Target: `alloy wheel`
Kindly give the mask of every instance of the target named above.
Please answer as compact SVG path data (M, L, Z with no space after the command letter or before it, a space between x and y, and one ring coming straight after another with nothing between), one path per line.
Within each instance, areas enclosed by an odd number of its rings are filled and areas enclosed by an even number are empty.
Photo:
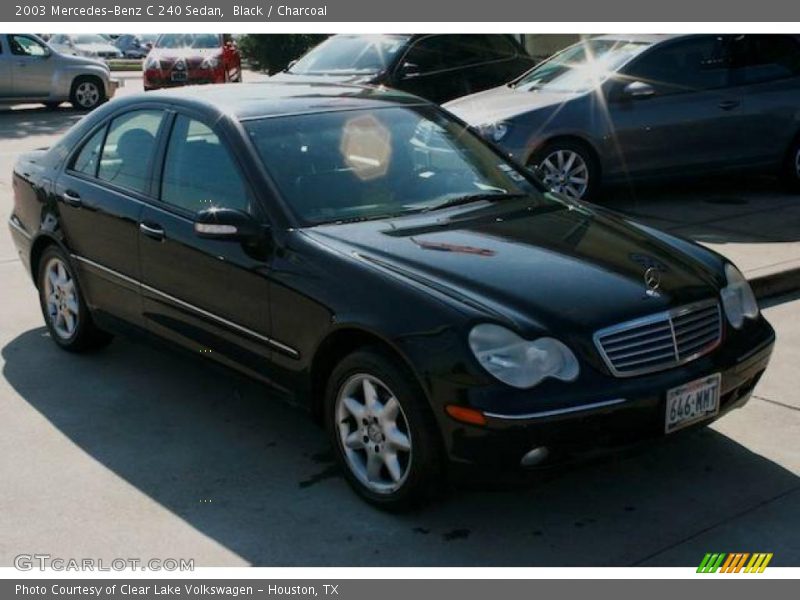
M51 258L45 267L44 292L48 318L56 335L63 340L69 340L74 336L79 324L80 312L78 298L74 280L64 262L58 258Z
M75 98L82 108L91 108L99 102L100 96L100 92L96 83L89 81L80 82L75 90Z
M336 426L342 451L349 469L362 485L374 493L389 494L399 489L405 481L410 470L412 453L411 438L408 421L397 398L385 384L372 375L361 373L349 377L338 392L335 407Z
M544 183L554 192L560 193L573 198L580 199L585 195L589 185L589 170L585 160L575 151L564 149L559 149L553 151L540 162L539 169Z

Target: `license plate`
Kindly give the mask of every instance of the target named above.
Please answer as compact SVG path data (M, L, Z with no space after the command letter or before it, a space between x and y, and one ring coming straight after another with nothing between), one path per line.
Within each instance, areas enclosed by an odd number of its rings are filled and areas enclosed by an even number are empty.
M688 383L667 391L666 402L665 433L670 433L677 430L717 414L719 410L719 404L721 381L721 374L717 373Z
M177 71L171 73L171 80L174 81L186 81L187 79L187 73L184 71Z

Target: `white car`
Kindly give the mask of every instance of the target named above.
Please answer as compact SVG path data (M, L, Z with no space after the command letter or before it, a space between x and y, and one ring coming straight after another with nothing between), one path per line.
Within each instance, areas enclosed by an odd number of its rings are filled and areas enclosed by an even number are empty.
M53 109L66 100L79 110L91 110L113 96L119 84L118 80L111 78L109 67L103 62L96 59L64 54L55 50L40 38L32 34L1 34L0 39L0 103L40 102Z
M109 40L98 34L56 34L51 37L49 42L52 47L62 53L94 58L98 58L106 60L119 58L123 58L123 52L118 48Z

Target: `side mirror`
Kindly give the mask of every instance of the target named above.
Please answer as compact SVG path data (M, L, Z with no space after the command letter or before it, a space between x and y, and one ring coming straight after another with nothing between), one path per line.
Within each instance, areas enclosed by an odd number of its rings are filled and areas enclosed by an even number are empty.
M249 215L241 211L228 208L213 208L202 211L197 215L194 225L195 234L199 237L207 239L228 240L247 242L254 242L263 236L263 227Z
M622 98L639 100L653 97L656 93L655 87L643 81L636 81L626 84L622 91Z
M420 70L419 65L409 62L404 62L400 68L399 73L401 79L404 79L416 77L421 74Z

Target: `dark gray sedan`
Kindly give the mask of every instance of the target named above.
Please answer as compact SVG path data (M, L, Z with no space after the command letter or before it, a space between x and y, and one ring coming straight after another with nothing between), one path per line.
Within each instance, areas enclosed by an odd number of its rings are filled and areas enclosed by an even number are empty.
M445 106L524 163L537 168L545 182L554 190L575 198L590 198L601 183L636 179L700 175L722 170L778 172L794 190L800 188L800 38L792 35L748 35L614 36L606 35L585 40L562 51L509 84L452 101Z

